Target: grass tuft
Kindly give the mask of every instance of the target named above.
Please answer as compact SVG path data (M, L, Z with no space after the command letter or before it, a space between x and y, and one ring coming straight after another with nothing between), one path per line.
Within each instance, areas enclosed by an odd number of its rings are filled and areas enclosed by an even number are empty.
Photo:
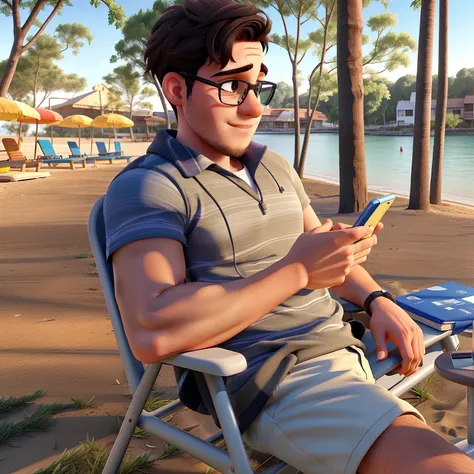
M27 433L32 432L44 431L51 427L54 422L51 418L54 415L66 409L72 408L72 404L53 403L55 404L52 404L40 406L36 412L31 415L24 417L24 419L18 422L6 422L0 423L0 445L7 442L9 440Z
M96 275L98 274L98 270L95 261L94 263L90 263L89 265L94 268L87 274L92 275Z
M420 400L422 402L433 398L429 391L429 386L434 377L433 373L418 384L410 389L410 392L417 396Z
M46 392L42 389L38 389L32 394L19 397L11 397L6 400L3 396L0 400L0 414L6 413L11 410L19 409L40 398L44 396Z
M162 394L161 392L154 392L148 399L145 405L145 410L149 412L151 412L165 406L175 400L170 399L163 399L161 398Z
M59 458L48 467L35 471L35 474L101 474L105 466L109 454L104 447L99 445L92 439L87 438L85 442L81 443L79 447L71 449L66 449ZM148 469L155 461L148 452L132 458L128 456L125 457L118 471L118 474L146 473Z
M71 397L73 407L79 409L85 409L96 408L98 404L94 403L95 397L91 397L88 401L84 399Z
M165 443L165 451L160 455L159 459L163 459L169 456L171 456L180 453L181 451L179 448L173 445L166 442Z
M94 257L92 253L80 253L73 256L75 257L73 258L78 259L86 259Z

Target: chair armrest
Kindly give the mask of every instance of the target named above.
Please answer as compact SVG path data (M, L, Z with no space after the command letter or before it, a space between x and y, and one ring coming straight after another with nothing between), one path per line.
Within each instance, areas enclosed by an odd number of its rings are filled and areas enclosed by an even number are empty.
M221 348L215 347L183 353L169 358L162 361L163 364L171 365L188 369L216 376L229 376L237 374L243 371L247 368L247 362L245 358L242 354Z

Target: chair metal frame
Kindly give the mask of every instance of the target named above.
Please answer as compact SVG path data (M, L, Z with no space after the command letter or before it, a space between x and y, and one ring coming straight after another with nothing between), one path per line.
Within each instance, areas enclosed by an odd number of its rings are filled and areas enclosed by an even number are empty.
M150 364L145 368L133 355L126 336L115 297L112 265L107 262L105 256L105 234L102 196L95 204L89 217L89 237L99 276L120 354L133 397L116 440L113 446L103 473L112 474L117 472L130 442L134 429L138 426L196 458L224 474L253 474L222 377L234 375L246 369L247 365L246 360L241 354L215 347L181 354L156 363ZM144 408L163 364L194 370L204 373L222 430L206 440L200 439L162 420L182 405L178 399L163 407L149 413ZM401 363L401 358L395 346L389 342L389 355L384 361L377 361L374 342L368 330L364 336L363 340L367 347L366 353L377 383L389 390L396 396L402 395L434 371L434 359L444 351L457 349L459 345L459 337L451 335L451 331L441 332L420 324L423 331L426 351L422 364L414 374L407 379L393 370ZM297 474L298 470L286 464L281 460L263 472L267 474ZM345 311L354 314L363 310L356 305L342 301ZM224 438L226 443L227 452L213 445Z

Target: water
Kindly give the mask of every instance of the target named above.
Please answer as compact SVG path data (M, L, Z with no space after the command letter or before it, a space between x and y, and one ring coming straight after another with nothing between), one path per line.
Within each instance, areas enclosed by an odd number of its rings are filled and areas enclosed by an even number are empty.
M408 195L410 186L413 137L409 136L365 136L368 189L393 192L403 195ZM474 205L474 136L447 136L445 140L445 148L443 168L443 188L442 196L445 200ZM323 178L338 182L339 176L338 135L333 133L317 133L311 134L305 168L305 176ZM258 134L253 138L259 142L267 145L284 156L289 161L293 164L294 154L294 135ZM305 136L301 135L301 145ZM431 143L431 151L433 147L433 137ZM400 146L404 151L400 153Z

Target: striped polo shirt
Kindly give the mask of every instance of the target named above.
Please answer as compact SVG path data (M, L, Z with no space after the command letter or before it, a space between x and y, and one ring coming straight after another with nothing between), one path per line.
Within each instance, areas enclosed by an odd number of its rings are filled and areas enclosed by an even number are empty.
M185 257L187 282L224 283L253 275L286 256L303 229L303 211L310 201L297 174L285 158L253 140L244 155L239 158L249 171L256 185L257 193L247 182L176 140L176 130L161 130L145 155L132 162L118 174L109 187L104 201L104 214L106 230L107 258L124 245L144 238L172 238L182 243ZM296 363L349 346L365 347L352 333L350 325L342 321L343 310L326 289L312 290L303 288L246 329L219 346L245 355L248 366L246 371L226 379L225 383L242 433L250 425L280 382ZM202 374L176 368L179 397L186 406L198 412L210 414L218 421Z

